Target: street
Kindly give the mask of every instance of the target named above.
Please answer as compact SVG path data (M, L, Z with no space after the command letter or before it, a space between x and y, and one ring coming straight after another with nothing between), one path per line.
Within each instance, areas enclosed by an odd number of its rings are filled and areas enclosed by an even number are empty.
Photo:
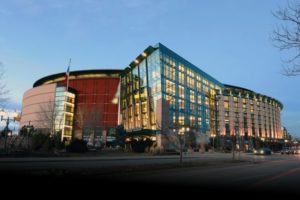
M81 157L62 157L40 158L0 158L0 172L3 179L4 175L7 181L11 178L18 178L18 181L25 181L19 177L53 179L57 180L62 179L66 180L70 177L70 184L75 184L74 180L81 180L81 182L98 181L102 181L135 185L138 186L166 186L190 188L196 187L203 188L225 190L230 189L250 191L271 191L281 192L298 193L300 182L300 155L284 155L276 154L269 156L256 156L244 153L236 154L236 159L242 162L232 162L232 155L221 153L193 153L184 155L183 165L179 165L179 155L154 156L148 155L123 156Z

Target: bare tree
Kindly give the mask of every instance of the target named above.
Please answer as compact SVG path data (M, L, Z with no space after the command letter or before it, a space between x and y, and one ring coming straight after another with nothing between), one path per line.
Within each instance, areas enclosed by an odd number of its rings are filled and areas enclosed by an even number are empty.
M286 50L291 50L296 52L294 56L284 61L283 62L283 74L287 76L295 76L300 75L300 65L299 61L300 55L300 2L296 1L289 1L286 8L280 8L272 14L283 23L275 28L271 37L275 47L281 51Z
M86 104L84 105L79 105L77 109L75 119L75 123L76 129L80 131L82 135L84 129L87 128L90 130L89 143L94 146L95 144L96 135L97 129L101 128L101 129L105 128L103 121L103 110L100 104L86 105Z
M6 89L6 85L3 81L4 77L4 71L3 64L4 63L0 62L0 106L2 107L8 100L8 95L9 91Z
M57 128L61 127L62 124L64 119L63 114L63 112L60 112L57 108L59 107L55 104L57 103L54 101L49 100L48 102L41 104L40 105L40 111L38 115L39 119L39 122L38 127L47 130L52 135L56 133L57 132Z

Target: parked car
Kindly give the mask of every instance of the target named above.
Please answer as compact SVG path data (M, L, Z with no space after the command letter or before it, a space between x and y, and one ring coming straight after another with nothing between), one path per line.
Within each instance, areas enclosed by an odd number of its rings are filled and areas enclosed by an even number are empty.
M300 154L300 148L294 148L293 150L293 154Z
M289 148L284 148L281 150L281 154L292 154L293 152L293 150Z
M272 150L266 147L262 147L264 148L254 149L253 152L255 155L271 155L272 154Z

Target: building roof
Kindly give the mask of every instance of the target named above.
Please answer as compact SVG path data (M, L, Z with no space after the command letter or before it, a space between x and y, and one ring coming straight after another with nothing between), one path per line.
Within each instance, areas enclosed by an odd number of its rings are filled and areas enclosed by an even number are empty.
M278 103L281 109L283 109L283 104L278 100L274 98L258 93L248 89L237 86L230 85L226 84L224 84L224 87L229 89L232 90L237 90L244 91L251 94L263 97L264 98L268 98L266 99L272 100Z
M110 77L119 77L119 74L124 71L120 69L91 69L93 70L88 70L70 71L69 76L71 81L73 79L89 78L93 78ZM47 84L59 82L64 80L66 75L66 72L62 72L62 73L53 74L42 78L36 81L33 85L33 87L36 87L45 84Z

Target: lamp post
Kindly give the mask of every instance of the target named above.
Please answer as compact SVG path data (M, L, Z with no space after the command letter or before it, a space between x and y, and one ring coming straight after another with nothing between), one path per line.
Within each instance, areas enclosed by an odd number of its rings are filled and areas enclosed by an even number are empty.
M30 147L29 149L29 138L32 128L34 127L30 125L31 121L28 122L30 123L26 126L27 132L27 149L29 152Z
M212 147L214 153L214 138L217 136L214 134L211 135L212 139Z
M182 160L183 148L183 142L184 128L182 128L182 129L178 131L179 136L180 148L180 164L182 164Z
M4 109L0 110L1 121L6 121L6 125L3 131L4 131L4 135L5 139L4 148L5 153L7 153L7 138L9 129L9 125L10 121L16 122L15 121L15 119L17 114L15 111L13 114L13 118L10 118L9 116L6 118L4 118L4 115L7 113L3 110Z
M183 156L183 154L184 142L185 144L184 139L184 135L186 130L188 132L190 130L189 127L185 128L183 127L179 130L178 131L180 146L180 164L182 164Z
M285 146L284 144L285 149L286 147L287 149L287 145L288 141L286 138L284 141Z
M216 127L215 128L216 132L217 133L213 134L213 152L214 150L214 138L217 137L216 140L217 144L216 147L217 145L217 150L219 150L219 147L218 149L220 142L220 134L219 119L218 120L219 116L218 109L219 101L221 98L221 94L219 90L218 90L215 96L215 125Z
M263 137L261 137L262 145L262 147L265 147L265 138Z

